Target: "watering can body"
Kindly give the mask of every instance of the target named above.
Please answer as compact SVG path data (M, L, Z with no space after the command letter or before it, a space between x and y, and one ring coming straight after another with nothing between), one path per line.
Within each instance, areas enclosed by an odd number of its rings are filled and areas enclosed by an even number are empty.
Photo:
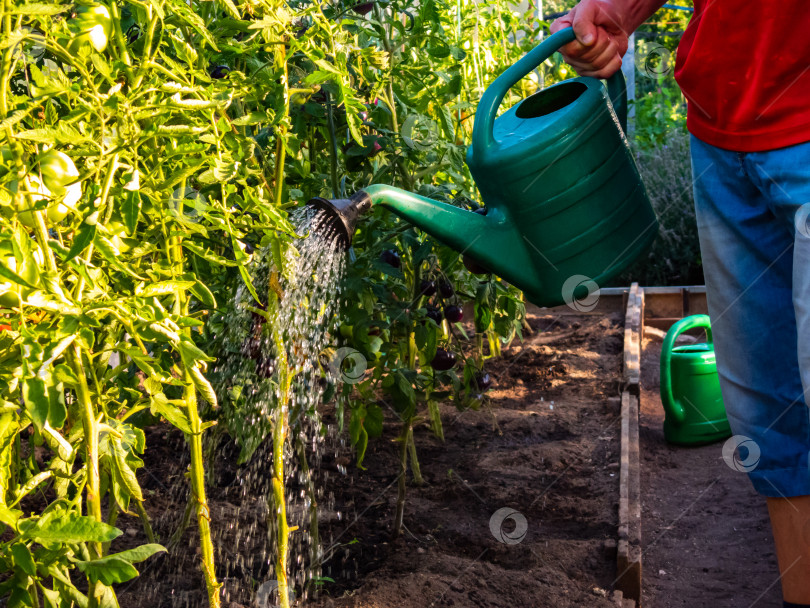
M669 329L662 346L660 380L660 393L665 412L664 433L668 442L684 445L697 445L715 442L729 437L731 433L722 398L711 335L710 319L705 315L694 315L680 320ZM708 342L675 347L676 338L684 332L696 328L706 328Z
M346 200L314 199L309 203L332 212L345 242L350 244L356 217L378 203L523 291L528 300L539 306L553 306L581 300L628 266L652 243L659 227L623 132L626 121L626 88L620 70L608 80L608 91L597 78L573 78L538 92L497 116L502 101L509 89L575 37L570 27L550 36L503 73L486 90L477 109L467 163L484 200L486 214L475 213L385 185L370 185Z

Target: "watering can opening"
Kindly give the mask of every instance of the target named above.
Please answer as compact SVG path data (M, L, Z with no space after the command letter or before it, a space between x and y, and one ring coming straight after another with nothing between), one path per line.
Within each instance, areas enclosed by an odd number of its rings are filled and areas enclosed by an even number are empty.
M542 117L562 109L576 101L588 88L583 82L569 81L548 88L532 95L519 104L515 112L516 117L522 119L528 119Z

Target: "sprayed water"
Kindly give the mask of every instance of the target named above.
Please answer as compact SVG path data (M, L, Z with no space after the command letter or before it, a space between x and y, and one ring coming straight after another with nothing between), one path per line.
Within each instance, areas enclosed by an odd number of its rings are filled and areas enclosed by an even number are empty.
M223 484L216 474L209 494L218 578L224 584L222 599L226 606L232 601L261 608L270 608L278 603L275 596L276 514L272 491L272 428L283 406L289 418L289 430L284 455L287 518L290 527L299 527L289 537L288 573L290 589L296 591L296 600L306 599L312 582L321 575L320 565L327 557L317 536L317 511L326 512L335 517L333 497L316 486L311 473L317 470L331 430L324 427L318 412L326 388L337 380L327 347L339 306L339 290L345 255L323 213L304 208L293 213L290 220L300 238L289 250L256 249L248 269L259 303L245 286L237 291L232 313L225 319L220 333L221 348L210 372L221 405L220 428L208 431L213 467L237 469L237 474ZM193 605L192 597L181 591L185 586L181 579L199 576L198 568L188 569L197 541L189 540L189 555L181 556L172 574L172 606ZM271 332L274 325L283 342L292 379L288 403L282 403L279 384L278 346ZM266 318L273 313L267 306L269 294L280 298L275 319ZM221 462L229 455L228 448L241 466ZM232 440L223 447L225 430Z

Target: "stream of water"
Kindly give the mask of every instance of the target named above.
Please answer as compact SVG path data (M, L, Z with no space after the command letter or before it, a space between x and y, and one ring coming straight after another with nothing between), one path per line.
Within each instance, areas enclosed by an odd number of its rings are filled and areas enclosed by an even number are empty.
M250 272L255 290L263 300L270 289L281 295L277 322L293 379L286 411L290 426L284 454L287 516L290 526L299 528L290 535L289 586L299 592L320 576L324 551L313 522L313 497L321 511L335 515L332 498L313 482L312 472L318 470L325 445L336 440L331 430L325 427L318 412L325 388L338 380L323 355L336 319L345 254L322 212L304 208L292 213L291 221L301 239L295 243L298 255L290 250L274 256L268 248L254 251ZM269 330L269 324L251 293L244 287L238 290L233 314L224 328L224 351L212 373L233 435L240 447L239 461L243 463L227 495L235 511L218 523L216 512L213 518L218 569L225 573L223 603L250 600L261 608L276 606L274 564L277 546L274 503L272 497L272 428L281 404L277 364L278 353Z

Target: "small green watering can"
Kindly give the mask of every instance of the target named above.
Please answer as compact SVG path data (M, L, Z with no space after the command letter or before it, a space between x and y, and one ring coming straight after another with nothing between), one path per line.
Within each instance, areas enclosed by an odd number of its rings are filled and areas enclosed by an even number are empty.
M732 436L722 399L711 332L710 319L707 315L694 315L680 320L670 328L663 342L660 363L660 393L665 412L664 433L668 442L684 445L696 445L714 442ZM674 347L677 336L693 328L705 328L709 342Z
M485 203L485 214L472 212L385 185L372 185L344 200L311 199L309 204L332 212L334 226L349 246L359 216L378 203L523 291L528 300L540 306L554 306L587 297L589 291L622 271L651 244L657 233L657 222L623 132L626 116L626 88L620 70L607 81L612 105L601 81L587 76L566 80L530 96L496 118L501 102L509 89L575 37L571 27L551 35L498 77L485 92L477 110L467 162Z

